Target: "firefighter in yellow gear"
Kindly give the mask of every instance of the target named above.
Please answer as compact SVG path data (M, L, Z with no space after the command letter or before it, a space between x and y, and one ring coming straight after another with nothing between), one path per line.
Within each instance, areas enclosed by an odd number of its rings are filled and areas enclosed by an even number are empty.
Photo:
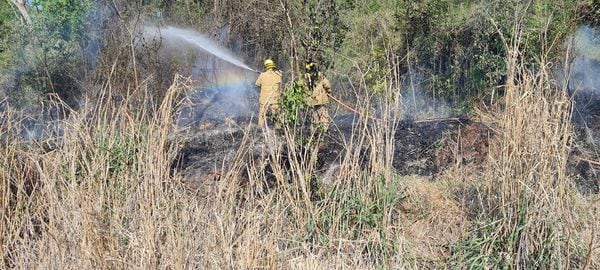
M306 80L308 88L308 94L309 94L307 103L311 112L312 126L315 127L327 129L330 121L327 109L327 105L329 102L329 96L331 93L331 82L319 71L316 63L310 62L306 66L305 80Z
M258 126L265 127L268 114L276 118L278 118L279 109L281 97L282 73L275 69L276 65L274 61L268 58L264 63L265 71L261 73L256 81L256 86L260 87L259 105ZM279 123L278 119L275 119L275 127L279 129Z

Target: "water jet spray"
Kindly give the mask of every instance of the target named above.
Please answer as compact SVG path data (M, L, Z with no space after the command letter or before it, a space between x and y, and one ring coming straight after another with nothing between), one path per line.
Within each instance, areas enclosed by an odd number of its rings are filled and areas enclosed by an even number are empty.
M258 71L251 68L245 64L233 53L228 49L223 47L213 40L201 34L191 30L183 29L169 26L162 28L152 27L148 26L144 28L144 34L150 37L160 39L178 39L185 42L214 56L226 62L241 68L247 70L259 73Z

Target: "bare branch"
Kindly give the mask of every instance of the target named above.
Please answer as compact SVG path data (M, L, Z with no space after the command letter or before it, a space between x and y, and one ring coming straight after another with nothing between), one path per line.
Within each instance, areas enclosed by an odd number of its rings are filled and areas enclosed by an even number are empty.
M31 26L32 22L31 18L27 9L27 5L26 0L9 0L9 4L10 3L16 7L19 12L20 15L23 22L24 23Z

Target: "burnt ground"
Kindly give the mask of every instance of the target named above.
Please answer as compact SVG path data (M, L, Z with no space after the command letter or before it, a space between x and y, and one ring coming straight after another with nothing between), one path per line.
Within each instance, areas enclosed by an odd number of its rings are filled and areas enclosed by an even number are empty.
M458 161L464 164L481 164L487 155L488 147L488 140L491 135L491 130L484 125L467 119L452 118L419 122L411 121L399 121L394 137L395 143L393 166L400 175L418 175L432 177ZM242 151L246 159L243 163L262 158L261 152L265 150L263 131L252 125L248 128L211 124L201 126L195 130L188 131L184 138L184 144L182 148L180 158L176 167L185 174L187 179L192 182L198 182L216 180L224 173L228 172L244 140L245 147ZM323 136L322 143L318 154L317 173L320 178L332 177L330 168L334 168L339 162L345 152L343 141L349 140L352 132L352 122L346 117L337 117L334 124ZM361 165L367 167L368 149L362 149L361 154Z
M488 154L490 138L494 136L493 130L483 124L466 119L452 118L426 121L399 121L394 137L395 143L393 166L399 175L418 175L434 179L436 175L457 163L465 165L482 166ZM229 125L216 123L205 123L183 135L184 141L178 162L174 166L175 170L183 173L187 182L193 186L209 181L214 181L230 171L233 162L237 158L243 166L250 162L258 163L265 159L264 152L268 151L262 131L253 124L247 125L248 119L236 119L246 124L237 124L232 120ZM576 142L572 150L569 162L568 173L582 193L598 193L600 180L598 170L599 166L585 160L599 160L600 156L597 147L596 128L600 133L600 115L586 129L576 123ZM324 181L335 181L336 168L345 153L343 141L349 139L352 132L352 122L346 117L338 117L329 131L323 135L322 143L319 149L316 176ZM368 149L361 150L360 166L368 167ZM286 163L284 150L282 163ZM265 167L265 173L269 173L269 168ZM242 175L248 170L241 169Z
M576 182L580 190L585 193L600 193L600 187L600 152L600 95L593 93L586 95L584 94L577 95L574 99L576 105L573 115L573 119L575 134L574 141L569 162L568 172Z
M191 102L193 105L178 116L178 125L187 126L186 132L173 135L184 140L177 161L173 166L176 171L183 172L186 178L196 182L219 178L223 173L228 171L240 150L240 146L245 145L241 161L247 162L263 158L266 149L262 130L250 123L253 119L248 109L244 107L245 103L232 98L230 92L207 90L198 92ZM465 119L453 118L418 122L406 120L399 122L394 136L395 144L393 166L399 174L408 175L434 176L459 160L462 164L481 163L487 155L490 130L482 124ZM331 178L331 168L340 162L341 156L345 153L343 141L348 141L351 137L354 120L354 115L337 116L328 132L324 134L318 156L317 173L322 177L326 175ZM43 139L48 143L44 144L46 152L61 146L60 139L62 132L58 112L50 111L37 118L25 118L20 121L21 139L33 141ZM362 149L362 166L367 167L368 149ZM11 139L2 135L0 142ZM234 110L223 108L239 108ZM0 109L5 105L1 102Z

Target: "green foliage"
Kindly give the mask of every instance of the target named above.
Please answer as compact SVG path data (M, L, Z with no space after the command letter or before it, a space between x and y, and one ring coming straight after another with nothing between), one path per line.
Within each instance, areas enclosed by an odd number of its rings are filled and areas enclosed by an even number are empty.
M326 67L332 65L335 59L331 56L327 57L324 52L327 50L336 50L341 46L347 27L342 22L342 16L335 0L326 1L310 0L298 1L292 5L292 10L297 15L299 23L294 27L295 34L299 37L302 51L300 56L306 61L317 61L321 66Z
M559 1L534 1L528 11L524 24L524 50L525 56L532 64L540 55L553 54L564 49L561 45L568 35L572 34L577 25L573 15L577 13L577 0L561 0Z
M278 1L252 2L242 7L236 2L144 0L137 11L131 10L133 5L125 4L124 13L131 14L138 12L163 24L185 25L211 32L227 30L228 42L257 63L263 62L265 56L281 59L293 56L295 67L281 67L297 71L308 60L317 60L324 71L344 76L345 80L335 83L341 91L340 96L351 96L350 89L363 82L365 88L377 93L393 85L396 74L404 74L410 69L419 73L424 95L453 101L455 106L462 106L474 97L489 95L506 80L505 51L502 36L509 41L516 22L523 18L520 25L523 32L523 55L529 63L540 53L552 55L560 49L561 42L581 20L592 23L598 10L596 1L586 0L533 1L529 7L524 1L474 0L425 0L417 1L369 0L287 1L285 7ZM16 22L15 13L6 1L0 2L0 67L12 57L21 56L15 65L30 70L17 83L28 93L60 92L64 96L77 92L77 84L71 78L81 77L83 47L87 39L86 23L96 23L87 19L89 11L96 8L94 0L36 0L31 3L30 12L33 22L31 32L20 30L21 44L8 44L11 39L6 36L13 31ZM249 41L242 45L235 42L239 39Z
M443 98L458 106L474 97L490 95L498 85L502 85L506 77L505 57L506 53L504 41L509 40L514 34L515 24L520 26L519 31L523 31L523 55L526 63L534 63L535 57L541 54L554 56L563 49L560 45L567 35L573 31L578 5L576 0L548 1L533 1L531 5L521 1L510 1L510 5L503 1L492 0L484 1L464 0L380 1L372 0L360 4L349 1L340 1L343 25L348 28L340 50L333 50L332 55L339 54L350 61L339 61L335 69L338 73L350 76L352 83L364 79L367 87L375 92L385 86L393 72L405 73L410 68L423 76L422 84L425 95ZM392 62L390 56L407 56L402 63Z
M293 82L291 85L286 86L283 95L281 107L281 111L283 116L283 120L286 124L293 125L297 125L301 124L299 121L301 111L307 107L307 88L303 80Z
M351 59L351 61L338 61L336 65L336 69L339 74L348 74L353 82L359 81L364 78L368 87L378 92L387 87L387 81L392 71L388 61L389 54L399 53L404 50L404 45L402 41L401 32L392 25L394 18L394 5L392 1L370 1L372 2L356 6L352 9L344 12L343 22L349 29L346 34L340 50L334 50L331 52L334 58L340 58L337 54L343 55L342 59ZM344 88L350 88L350 86L344 86Z
M12 98L18 105L27 106L33 105L35 96L48 93L56 93L71 106L75 105L81 92L80 85L77 81L83 79L86 70L84 46L88 39L87 25L100 22L91 22L87 17L90 11L95 7L91 0L78 1L74 0L35 0L28 6L30 15L32 19L32 25L19 27L19 31L12 34L17 38L19 45L14 51L15 59L14 65L20 69L17 79L18 89L13 89Z
M106 136L102 135L96 136L92 144L84 144L79 148L80 154L78 165L76 170L77 174L72 176L78 182L84 182L91 179L105 181L109 179L122 177L123 174L136 172L138 147L144 147L134 136L125 134L111 134L113 135L106 134ZM91 166L91 164L101 164L101 166Z
M458 246L451 259L451 264L453 269L510 269L510 265L506 258L503 257L501 253L501 247L505 245L502 241L494 236L497 229L495 222L489 222L468 235Z
M533 224L528 215L530 206L523 202L519 204L514 222L509 228L502 227L502 220L492 221L488 216L478 223L482 226L468 233L458 245L452 255L450 262L454 269L511 269L515 268L532 269L552 269L556 261L553 255L556 248L553 243L557 229L555 224L546 224L538 220L539 224ZM529 231L531 227L535 227L535 232L542 241L535 246L527 246L528 237L531 238L533 234ZM518 254L525 257L518 259Z
M84 22L85 17L93 6L91 1L69 0L36 0L31 3L32 9L32 16L34 19L34 24L37 29L36 34L47 41L55 41L59 44L41 44L44 46L59 46L59 49L66 49L62 46L68 45L69 42L81 40L85 37ZM44 47L48 49L53 47Z
M98 140L98 149L102 156L106 156L108 162L107 167L110 174L116 176L122 173L135 170L136 152L135 146L139 144L134 140L133 136L124 135L120 136L116 136L113 138L106 138L100 137Z
M7 1L0 1L0 71L7 67L9 63L9 59L11 58L11 52L10 54L12 35L13 29L17 21L11 6Z
M343 235L352 239L360 239L371 230L379 234L379 241L368 243L366 247L367 251L372 254L383 255L382 257L388 257L395 253L396 246L387 236L387 226L386 221L403 200L405 194L401 191L399 179L388 180L381 176L367 192L352 188L333 187L319 208L324 209L318 216L310 218L306 227L307 233L306 237L308 241L319 244L325 244L335 239L328 239L333 235L338 236Z
M408 49L413 52L408 60L422 72L431 78L425 90L433 95L456 101L463 100L465 96L477 95L489 85L496 85L500 82L503 72L503 48L495 27L486 20L485 7L475 1L423 1L418 4L407 5L396 13L397 23L404 30Z
M35 37L35 47L41 50L42 60L44 65L54 68L61 68L53 65L69 64L74 61L78 65L81 61L80 57L82 49L80 45L87 39L86 24L85 26L87 13L93 8L92 2L88 0L81 1L73 0L38 0L32 2L33 34Z

